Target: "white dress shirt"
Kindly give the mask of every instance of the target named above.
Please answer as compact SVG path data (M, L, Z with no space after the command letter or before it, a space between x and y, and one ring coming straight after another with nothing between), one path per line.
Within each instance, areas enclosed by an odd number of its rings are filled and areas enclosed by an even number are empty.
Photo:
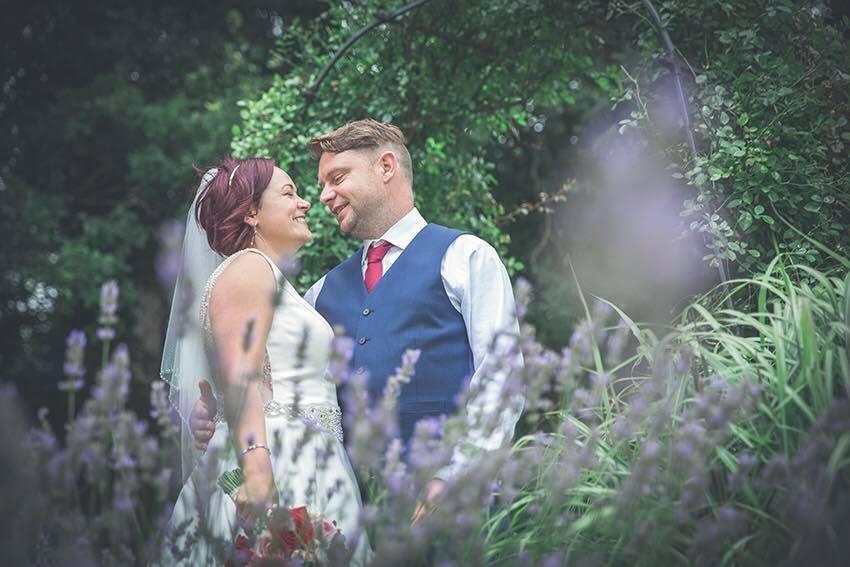
M473 235L463 234L450 244L441 263L441 275L446 293L453 307L462 315L473 356L474 371L469 387L474 390L482 379L480 371L490 355L491 343L497 332L519 334L519 328L510 278L495 249L483 240ZM393 244L381 261L384 275L427 223L415 207L380 238ZM515 400L511 407L503 409L496 429L489 436L471 429L467 442L482 450L495 450L511 440L522 409L522 400ZM468 413L472 415L487 415L496 409L505 378L505 375L493 375L479 396L469 402ZM449 466L441 470L436 477L445 479L453 475L462 465L467 457L457 448ZM324 284L324 276L305 293L304 299L314 306ZM367 266L367 252L373 240L364 240L361 264L364 277Z

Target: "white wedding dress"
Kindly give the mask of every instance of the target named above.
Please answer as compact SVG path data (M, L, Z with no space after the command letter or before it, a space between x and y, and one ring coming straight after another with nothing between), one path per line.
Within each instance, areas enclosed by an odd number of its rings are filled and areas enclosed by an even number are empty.
M343 445L340 407L337 402L335 385L326 376L333 331L325 319L299 295L272 261L258 249L245 249L227 258L210 277L201 300L201 325L211 339L207 310L211 291L217 279L237 257L247 253L258 253L266 259L278 283L281 302L276 306L267 344L267 356L264 370L266 431L280 504L289 508L306 506L311 517L321 516L336 522L349 547L355 545L352 566L365 564L369 548L366 536L359 531L358 522L362 506L357 483ZM231 447L226 423L220 412L216 417L216 430L207 450L182 488L168 526L179 548L188 542L181 526L200 531L198 540L189 543L190 555L178 561L165 544L163 552L163 564L197 565L220 565L224 563L226 547L207 543L209 535L223 543L233 542L239 533L235 503L216 483L220 475L239 467L235 452Z

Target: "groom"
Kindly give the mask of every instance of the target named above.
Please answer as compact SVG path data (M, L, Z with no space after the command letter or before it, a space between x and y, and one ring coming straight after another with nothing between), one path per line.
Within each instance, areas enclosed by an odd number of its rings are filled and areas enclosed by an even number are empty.
M418 419L455 412L455 398L470 375L470 389L482 380L481 371L493 340L498 332L519 333L509 275L494 248L476 236L426 222L414 205L412 163L400 129L392 125L365 118L310 140L310 150L319 161L320 200L336 219L342 233L363 241L363 247L320 279L304 296L331 325L339 325L356 341L351 366L368 374L369 399L380 400L387 379L393 374L407 348L422 350L412 380L403 386L398 400L400 432L405 444L411 437ZM502 411L497 429L487 436L470 432L470 442L482 450L494 450L511 439L522 405L518 399L514 406ZM203 449L213 434L211 392L205 392L193 410L192 423L197 445ZM496 405L505 376L494 376L468 409L477 413L501 411ZM441 470L425 491L429 503L437 498L447 480L463 466L464 454L457 449L449 466Z

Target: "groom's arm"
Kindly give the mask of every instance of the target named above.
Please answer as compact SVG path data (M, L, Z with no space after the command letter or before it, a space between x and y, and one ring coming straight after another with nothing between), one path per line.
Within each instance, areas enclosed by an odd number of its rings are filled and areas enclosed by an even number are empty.
M445 288L450 299L463 317L473 355L474 372L469 385L470 391L477 392L468 402L467 408L470 430L463 447L455 448L450 464L439 471L436 476L445 480L457 473L469 458L464 449L474 452L495 450L510 442L523 408L524 399L516 391L516 385L506 390L509 380L518 378L523 366L521 354L511 353L514 339L519 333L515 301L509 276L505 267L494 248L479 238L469 235L462 235L450 246L443 261L442 271ZM509 356L516 357L510 364L499 363L499 359Z

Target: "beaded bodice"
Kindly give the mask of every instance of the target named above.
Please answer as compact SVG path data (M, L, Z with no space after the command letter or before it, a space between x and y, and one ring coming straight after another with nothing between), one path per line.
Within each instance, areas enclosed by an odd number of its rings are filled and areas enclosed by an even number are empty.
M267 342L262 384L266 419L300 419L331 433L342 441L341 413L337 403L335 384L326 377L333 331L325 319L297 293L278 268L267 256L257 249L244 249L230 256L216 269L206 284L200 304L200 318L207 340L213 345L212 329L209 317L209 305L211 293L218 278L238 256L248 253L257 253L265 258L276 281L277 302ZM219 401L218 407L222 408L219 380L215 380L214 390ZM215 421L220 421L222 417L220 409Z

